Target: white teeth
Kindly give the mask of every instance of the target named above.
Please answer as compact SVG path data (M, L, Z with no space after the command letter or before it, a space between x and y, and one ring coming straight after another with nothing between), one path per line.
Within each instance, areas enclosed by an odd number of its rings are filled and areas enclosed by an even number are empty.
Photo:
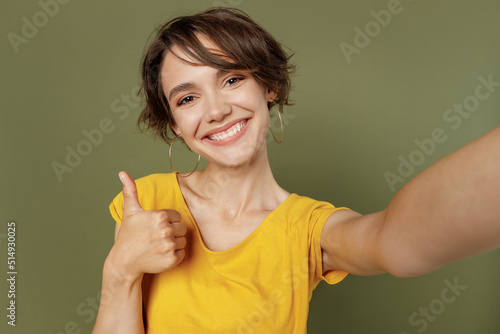
M244 128L247 122L247 119L236 124L232 127L226 131L215 134L213 134L207 137L211 140L218 141L225 139L234 135L240 131Z

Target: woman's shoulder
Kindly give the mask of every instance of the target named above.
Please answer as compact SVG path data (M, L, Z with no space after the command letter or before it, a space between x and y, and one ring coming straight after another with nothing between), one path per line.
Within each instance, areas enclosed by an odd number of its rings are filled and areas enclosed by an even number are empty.
M143 195L147 196L151 202L158 199L178 192L178 185L177 178L175 173L154 173L139 178L135 180L136 182L137 189L139 196L143 191Z
M147 184L151 185L164 184L165 182L172 183L176 181L176 174L174 173L154 173L135 179L136 184Z
M312 198L308 196L296 194L295 192L290 195L290 201L289 205L295 210L299 211L312 210L316 208L335 207L332 203L323 200L319 200Z
M320 213L333 212L339 208L328 202L314 199L310 197L296 194L297 193L292 193L289 197L281 206L277 216L282 220L287 222L288 224L292 222L302 222L305 220L310 220Z
M154 173L134 179L136 185L139 202L143 205L148 207L155 204L154 203L156 199L165 197L167 195L177 192L178 187L177 182L176 174L172 173ZM123 205L123 191L117 194L113 201L118 207Z

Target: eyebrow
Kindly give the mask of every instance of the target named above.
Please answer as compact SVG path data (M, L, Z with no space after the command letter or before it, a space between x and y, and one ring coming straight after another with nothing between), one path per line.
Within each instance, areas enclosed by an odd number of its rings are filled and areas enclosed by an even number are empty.
M178 85L173 88L169 93L168 97L168 101L170 101L172 97L173 96L183 91L185 91L193 88L197 85L193 82L186 82ZM230 72L228 71L223 69L219 69L216 74L216 78L219 78L228 73Z

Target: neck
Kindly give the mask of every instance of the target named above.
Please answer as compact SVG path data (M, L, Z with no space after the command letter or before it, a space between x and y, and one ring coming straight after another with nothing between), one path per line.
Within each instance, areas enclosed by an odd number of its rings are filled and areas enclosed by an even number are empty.
M251 210L273 210L288 197L289 193L282 189L275 180L270 167L266 149L262 151L258 159L253 159L244 165L234 167L230 167L209 162L204 170L194 174L190 180L186 179L186 183L195 197L205 205L209 205L213 208L219 208L227 212L232 212L232 215L237 216L244 212Z

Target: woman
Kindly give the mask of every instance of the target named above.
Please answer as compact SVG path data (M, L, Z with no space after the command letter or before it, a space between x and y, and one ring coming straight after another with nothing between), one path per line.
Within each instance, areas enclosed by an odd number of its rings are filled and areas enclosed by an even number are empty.
M192 151L209 160L204 170L181 174L153 174L134 181L126 172L119 173L124 189L109 206L116 223L115 242L104 264L101 304L93 333L305 333L309 300L320 279L332 284L340 282L348 273L368 276L387 272L398 277L423 275L452 261L500 247L500 210L497 204L500 193L500 127L441 160L406 184L396 195L386 210L366 215L287 192L276 183L269 166L266 144L271 112L278 113L288 103L289 75L293 68L279 43L241 11L227 9L213 9L197 15L177 18L160 27L143 60L143 87L147 103L139 119L168 143L182 139ZM282 133L274 139L281 141Z

